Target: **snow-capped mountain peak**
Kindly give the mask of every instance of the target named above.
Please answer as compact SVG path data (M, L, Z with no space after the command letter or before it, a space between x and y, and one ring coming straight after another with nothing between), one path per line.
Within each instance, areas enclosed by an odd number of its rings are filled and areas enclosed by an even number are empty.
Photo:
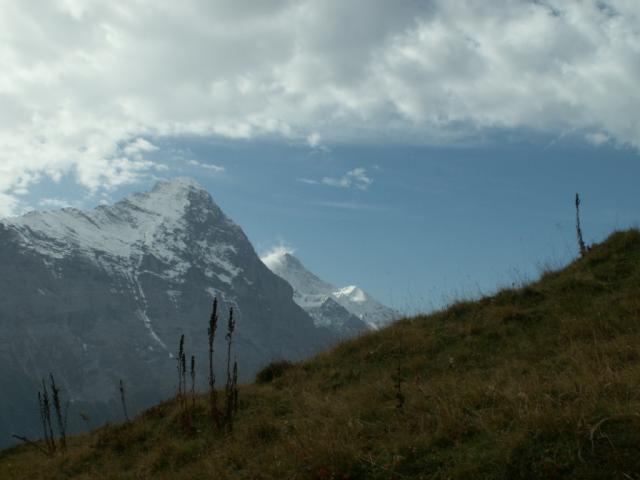
M208 192L202 186L192 179L178 177L170 180L162 180L157 182L150 192L135 193L126 198L119 203L133 207L137 207L146 212L159 215L165 219L178 218L184 214L186 208L191 202L190 196L194 194L200 196L204 199L210 199Z
M178 178L167 181L159 181L150 192L135 193L112 205L103 205L91 210L83 211L73 208L44 212L32 212L20 217L6 219L1 222L17 233L25 247L46 255L61 258L75 252L82 252L122 259L140 257L142 253L150 253L162 260L173 263L178 251L185 249L185 235L190 223L211 220L222 222L232 228L234 223L225 217L205 189L196 182L185 178Z
M305 268L302 264L291 252L284 248L278 248L261 258L263 262L272 271L286 280L294 288L294 299L301 307L317 307L321 305L327 297L331 295L335 288L334 286L322 280L314 274Z
M332 318L325 318L328 311L335 316L336 308L329 309L325 306L319 314L320 309L329 298L342 307L350 314L358 318L370 328L377 329L388 324L399 316L398 312L385 306L379 302L355 285L339 288L321 279L305 268L289 249L279 247L261 257L263 263L275 273L286 280L294 288L294 301L310 313L318 325L332 325ZM338 323L342 326L345 314L341 314Z

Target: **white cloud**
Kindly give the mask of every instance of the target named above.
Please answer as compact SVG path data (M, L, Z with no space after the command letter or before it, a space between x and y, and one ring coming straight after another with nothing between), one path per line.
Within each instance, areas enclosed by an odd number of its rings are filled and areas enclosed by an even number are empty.
M347 172L347 177L351 179L353 183L357 188L364 189L368 188L374 181L367 175L365 168L357 168Z
M346 188L350 187L352 183L350 178L343 176L345 177L338 178L326 177L322 178L321 183L331 186L336 187Z
M315 148L319 146L320 146L321 138L320 134L316 132L313 132L307 136L307 142L310 147Z
M125 154L130 155L135 155L140 154L144 152L149 152L158 150L158 147L154 145L148 141L142 138L137 138L125 146L123 150Z
M222 166L218 166L218 165L199 162L195 160L189 160L188 163L190 165L199 167L204 169L209 170L215 173L223 173L226 169Z
M43 198L37 203L41 207L53 209L59 209L73 206L69 202L63 199L57 198Z
M306 178L299 178L298 181L300 181L300 182L312 185L315 185L319 183L317 180Z
M280 243L269 249L263 253L260 257L262 261L269 269L273 270L277 268L281 263L283 261L286 254L290 254L293 255L295 251L292 247L287 245L281 241Z
M596 132L592 133L589 133L584 136L587 140L587 141L597 146L603 145L603 144L607 143L610 139L609 135L603 132Z
M339 178L327 177L322 178L321 183L335 187L347 188L354 187L361 190L366 190L372 185L373 181L368 175L364 168L356 168L349 171L343 176Z
M0 217L5 217L13 215L17 212L18 206L18 201L14 196L5 194L0 192Z
M257 2L140 0L107 2L68 0L41 2L5 0L0 11L0 193L0 213L16 208L14 189L24 189L46 177L74 176L78 183L94 191L135 181L155 167L145 156L155 148L149 139L172 135L220 135L232 138L279 136L315 147L342 141L376 142L390 140L442 143L473 139L496 129L530 129L553 134L569 131L600 132L614 142L640 147L640 96L636 93L640 75L640 2L629 0L499 0L492 2L434 0L430 1L398 0L273 0Z

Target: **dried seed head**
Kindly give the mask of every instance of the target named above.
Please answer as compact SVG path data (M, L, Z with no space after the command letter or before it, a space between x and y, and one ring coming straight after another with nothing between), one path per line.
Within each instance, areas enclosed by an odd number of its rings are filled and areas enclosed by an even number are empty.
M233 316L233 307L231 307L229 312L228 327L227 339L230 340L235 328L235 320Z
M218 318L217 313L217 297L215 297L213 301L212 313L210 319L208 331L210 342L212 341L217 325Z

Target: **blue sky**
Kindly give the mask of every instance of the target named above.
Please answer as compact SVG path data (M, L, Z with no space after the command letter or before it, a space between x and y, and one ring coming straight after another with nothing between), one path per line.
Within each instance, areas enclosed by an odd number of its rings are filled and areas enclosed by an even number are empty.
M545 149L547 144L518 144L479 148L383 146L338 146L322 153L275 145L249 146L203 149L201 161L211 158L226 166L225 178L211 179L207 184L219 204L243 226L259 252L281 242L293 248L309 269L338 285L358 283L384 301L404 310L431 308L458 296L475 295L521 279L535 277L541 264L561 265L576 255L573 196L578 191L583 197L583 225L587 241L599 241L613 229L638 224L640 212L637 180L640 176L640 162L635 150L586 147L570 143ZM339 178L355 168L364 168L372 183L366 190L300 182L299 178Z
M473 295L535 275L541 263L562 264L575 255L573 194L582 194L585 239L598 241L613 229L637 224L640 212L638 191L640 135L640 2L625 0L498 0L492 3L469 0L282 0L235 2L227 0L50 1L45 3L6 0L0 18L0 217L67 205L86 207L116 200L131 191L148 188L158 178L182 175L200 180L226 212L242 226L260 253L281 244L291 247L310 269L337 285L357 283L387 303L404 310L427 309L458 297Z

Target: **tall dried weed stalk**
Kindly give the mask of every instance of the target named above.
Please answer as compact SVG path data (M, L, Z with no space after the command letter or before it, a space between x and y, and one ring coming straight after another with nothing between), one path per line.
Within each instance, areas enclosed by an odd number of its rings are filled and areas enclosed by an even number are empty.
M578 192L575 196L576 220L576 232L580 255L584 256L588 249L584 241L583 242L583 237L580 222L580 211L579 209L581 201Z
M51 396L44 379L41 381L42 390L37 392L39 413L43 431L44 449L38 444L23 436L17 435L12 435L13 437L31 445L35 446L50 456L54 455L58 449L65 451L67 447L66 434L68 406L68 401L64 414L63 412L60 394L60 390L56 384L53 376L50 372L50 378ZM53 425L52 414L52 407L53 407L58 433L59 442L56 442Z
M195 408L195 357L191 356L190 374L191 380L191 389L190 396L187 390L187 381L186 379L187 373L185 343L185 337L183 333L180 338L177 360L178 378L178 393L177 397L180 408L180 417L183 428L190 432L193 430L193 411ZM191 396L191 401L188 400Z
M42 423L44 436L47 452L51 455L55 454L56 448L51 419L51 406L48 391L44 379L42 381L42 392L38 392L39 409Z
M226 338L227 342L227 373L225 389L225 398L224 419L225 429L230 432L233 428L234 415L237 409L237 362L235 362L232 368L231 361L231 353L233 341L233 335L235 328L235 320L233 314L233 308L230 307Z
M53 404L55 412L59 433L60 443L60 447L63 451L66 450L66 411L64 415L63 415L61 403L60 398L60 393L59 389L56 384L52 373L50 373L50 378ZM68 404L67 406L67 412L68 410Z
M208 329L208 337L209 373L208 377L209 389L210 414L214 422L219 426L220 424L220 414L217 407L217 394L215 388L214 357L214 342L218 319L217 310L218 302L216 297L213 301L212 313L210 317Z
M126 404L125 392L124 385L122 379L120 379L119 384L119 388L121 404L126 422L130 421Z
M190 367L191 389L191 406L192 412L195 408L195 400L196 402L195 391L196 376L195 365L195 357L193 354L191 357Z

